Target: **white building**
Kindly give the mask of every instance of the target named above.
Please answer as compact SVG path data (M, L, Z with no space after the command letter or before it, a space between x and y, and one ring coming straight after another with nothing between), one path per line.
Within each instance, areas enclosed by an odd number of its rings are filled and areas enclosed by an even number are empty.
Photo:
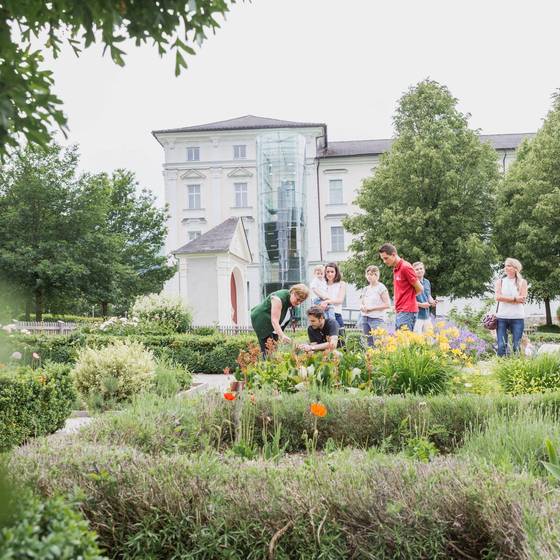
M249 324L248 310L262 299L263 293L301 281L308 282L315 264L346 260L351 239L342 225L343 218L359 211L353 203L363 179L372 175L381 154L390 148L392 140L328 141L327 124L293 122L247 115L243 117L202 125L155 131L152 133L164 149L165 202L169 204L170 217L166 251L178 259L179 271L166 287L166 291L179 294L193 307L196 323ZM528 134L481 135L498 151L500 166L504 171L515 156L515 149ZM356 290L348 289L346 308L359 308Z

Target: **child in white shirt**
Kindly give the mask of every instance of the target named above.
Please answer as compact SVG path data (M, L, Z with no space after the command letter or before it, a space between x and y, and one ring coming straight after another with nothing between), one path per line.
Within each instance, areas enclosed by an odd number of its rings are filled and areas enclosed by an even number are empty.
M314 277L310 285L313 297L312 302L313 305L319 305L330 299L327 290L327 284L325 278L324 265L317 265L314 269ZM329 303L324 312L325 318L335 319L334 305Z

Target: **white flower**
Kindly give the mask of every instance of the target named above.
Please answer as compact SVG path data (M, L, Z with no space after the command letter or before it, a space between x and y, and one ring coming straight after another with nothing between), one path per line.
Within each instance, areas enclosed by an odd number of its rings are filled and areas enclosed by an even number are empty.
M16 351L12 353L11 358L12 359L16 360L20 360L22 359L22 355L21 352Z
M20 332L20 334L30 335L31 333L30 331L26 329L22 329Z
M307 372L309 375L313 375L315 371L315 366L312 364L307 367Z
M468 382L464 383L464 386L467 387L471 387L474 385L471 383L466 383Z
M359 391L359 389L354 387L348 387L347 389L348 393L355 394L357 394Z
M352 377L352 381L353 380L361 374L361 370L358 368L356 367L351 370Z
M34 352L32 354L32 358L38 360L40 359L40 355L38 353Z
M303 379L307 378L308 374L308 371L306 367L305 366L301 366L299 369L299 374L302 379Z
M301 382L294 386L294 387L297 391L301 391L305 390L306 386L305 383Z

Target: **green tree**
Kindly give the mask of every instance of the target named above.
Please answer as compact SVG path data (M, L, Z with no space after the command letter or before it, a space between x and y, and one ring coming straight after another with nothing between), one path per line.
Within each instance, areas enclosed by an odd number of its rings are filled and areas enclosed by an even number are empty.
M356 201L363 213L346 219L343 226L356 237L349 247L353 255L343 266L345 274L355 283L364 285L364 271L367 265L379 262L378 249L383 242L393 242L408 261L424 261L435 294L463 297L481 294L492 276L496 253L491 240L491 227L495 209L495 193L499 175L495 152L491 146L481 143L475 131L468 129L468 116L456 109L457 101L444 86L426 79L410 89L400 100L394 119L396 138L390 151L383 156L373 176L363 182ZM388 282L389 270L383 269L383 279Z
M0 159L9 147L16 148L23 138L46 147L50 140L49 128L56 124L66 131L66 118L60 107L61 101L52 91L54 80L51 72L42 68L43 58L40 50L33 50L31 41L43 40L45 49L50 49L56 58L64 43L68 43L77 55L98 40L108 50L113 61L120 66L124 65L122 45L127 38L133 39L137 47L152 40L161 56L170 51L175 51L175 72L177 76L186 65L184 54L195 55L192 45L202 43L210 29L215 31L219 26L215 17L225 14L236 0L168 0L157 2L126 0L3 0L0 4Z
M156 208L154 196L147 190L138 191L138 184L133 173L122 169L115 171L111 176L104 174L97 177L101 188L107 198L108 210L100 242L105 250L99 251L94 246L88 258L92 272L92 277L88 287L83 286L90 302L101 304L103 314L106 315L109 302L123 309L128 308L137 295L161 291L164 282L172 277L176 267L168 265L168 258L162 251L167 233L166 222L168 217L166 209Z
M22 293L28 302L33 301L36 320L40 320L46 306L55 311L71 311L79 302L100 305L105 315L109 304L127 307L137 295L160 291L164 282L173 275L175 268L168 265L162 250L166 234L167 210L154 207L154 197L147 191L138 192L134 174L121 169L112 174L77 175L78 153L76 146L65 150L55 144L46 148L30 147L14 156L0 171L0 257L0 285L6 284L13 293Z
M541 128L533 139L524 143L518 151L516 160L509 170L498 191L498 207L495 230L495 240L501 257L516 257L522 262L524 269L523 273L530 283L529 294L532 299L545 302L546 323L552 325L550 301L560 295L560 91L553 95L552 107Z
M15 156L0 172L0 279L25 294L27 301L33 300L36 318L40 321L46 301L56 296L70 299L77 295L88 270L81 257L81 250L88 242L88 236L103 219L106 212L105 202L87 176L77 177L78 154L76 146L65 150L56 145L43 149L29 147Z

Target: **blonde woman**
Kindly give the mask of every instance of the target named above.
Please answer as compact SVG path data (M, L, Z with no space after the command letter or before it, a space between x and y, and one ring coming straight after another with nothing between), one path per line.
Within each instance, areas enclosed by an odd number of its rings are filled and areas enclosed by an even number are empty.
M365 275L369 285L363 289L361 296L361 305L360 309L362 316L362 328L364 333L367 337L367 343L371 348L374 344L374 339L370 332L377 328L381 327L386 319L386 311L390 306L390 301L387 288L379 280L379 267L372 265L366 268Z
M295 284L289 289L282 289L271 293L259 304L251 309L251 322L258 338L262 354L266 359L270 341L279 341L283 343L288 343L292 341L283 331L281 326L287 314L288 310L298 306L308 298L309 294L309 288L303 284Z
M527 281L521 276L522 266L519 260L512 258L506 258L504 265L504 275L496 281L495 289L497 308L496 314L497 320L497 332L498 356L505 356L507 352L508 338L508 331L511 332L513 351L517 353L520 349L520 343L524 328L524 306L527 296Z

